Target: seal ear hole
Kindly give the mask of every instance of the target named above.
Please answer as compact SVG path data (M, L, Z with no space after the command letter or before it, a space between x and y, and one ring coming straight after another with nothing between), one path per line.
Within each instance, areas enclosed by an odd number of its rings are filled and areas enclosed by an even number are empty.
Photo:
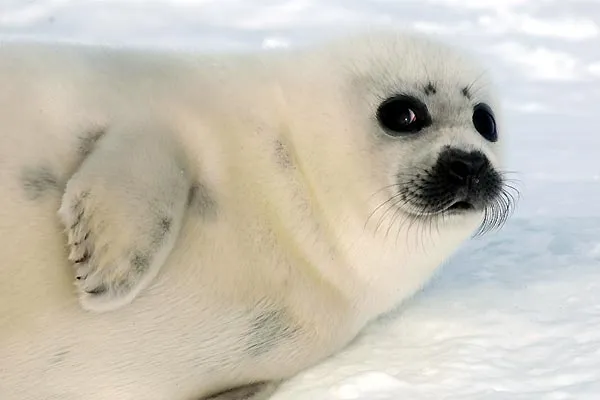
M425 127L431 125L431 117L425 104L415 97L406 95L398 95L387 99L381 103L377 110L377 119L380 125L389 136L403 136L413 134L419 132Z
M493 113L491 109L486 103L480 103L474 106L472 119L475 128L482 137L491 142L495 142L498 140L498 136L496 122Z

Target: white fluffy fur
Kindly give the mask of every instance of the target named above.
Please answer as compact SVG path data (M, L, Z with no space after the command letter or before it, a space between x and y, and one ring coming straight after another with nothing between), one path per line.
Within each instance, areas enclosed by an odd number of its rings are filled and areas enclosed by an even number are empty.
M44 45L2 44L0 54L0 400L190 400L249 382L282 380L341 349L369 322L418 290L456 247L473 232L482 215L450 218L429 231L426 226L391 225L393 214L377 214L365 225L371 212L390 196L395 174L434 162L438 150L447 144L483 150L498 166L500 149L485 142L469 123L472 104L460 95L460 88L473 82L482 71L456 50L416 37L394 33L360 36L319 47L278 53L217 56L143 52ZM64 222L71 218L64 190L88 188L100 198L97 214L110 220L102 241L118 250L143 237L150 207L138 185L120 202L120 190L130 184L126 160L145 169L144 185L166 187L176 175L175 158L148 157L148 142L97 160L90 170L103 184L90 179L76 180L82 159L77 150L82 134L105 129L104 139L156 134L166 152L181 153L181 187L173 192L173 212L178 222L173 238L141 289L103 313L84 310L77 297ZM373 116L379 101L401 89L417 90L430 80L436 83L443 108L457 121L434 137L407 143L383 137ZM215 204L216 214L206 218L193 205L179 211L182 189L195 181L204 184ZM23 168L43 168L56 174L58 188L44 188L33 200L23 190ZM280 333L279 328L290 335L259 354L248 353L248 336ZM258 315L275 311L278 327L251 327ZM474 86L477 99L496 104L483 77ZM101 303L86 308L102 310Z

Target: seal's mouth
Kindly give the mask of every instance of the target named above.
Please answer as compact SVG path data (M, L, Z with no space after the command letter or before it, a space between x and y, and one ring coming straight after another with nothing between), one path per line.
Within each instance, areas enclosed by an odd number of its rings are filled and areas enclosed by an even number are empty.
M453 203L443 210L443 211L456 212L464 212L471 211L475 210L475 206L471 203L469 201L461 200L460 200Z
M404 212L418 218L428 218L439 215L455 215L457 216L475 212L481 212L485 210L485 205L479 206L474 202L467 199L460 199L444 204L437 203L426 207L408 204L405 205Z

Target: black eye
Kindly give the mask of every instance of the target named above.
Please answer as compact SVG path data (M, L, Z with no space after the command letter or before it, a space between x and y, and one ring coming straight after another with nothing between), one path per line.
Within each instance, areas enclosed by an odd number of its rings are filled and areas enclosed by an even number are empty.
M478 103L474 108L472 120L476 130L487 140L491 142L495 142L498 140L498 136L496 124L495 119L493 113L491 109L487 104L483 103Z
M410 96L395 96L384 101L379 107L377 111L377 118L379 123L386 131L390 136L399 136L407 134L416 133L431 123L431 119L425 105L419 100Z

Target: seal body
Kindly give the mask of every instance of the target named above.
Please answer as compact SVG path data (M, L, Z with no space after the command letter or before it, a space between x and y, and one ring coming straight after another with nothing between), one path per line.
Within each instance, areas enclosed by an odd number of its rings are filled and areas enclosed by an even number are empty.
M454 50L418 37L394 33L356 37L315 48L268 54L204 55L31 44L0 45L0 202L0 396L3 400L199 399L223 392L218 399L248 399L244 386L281 381L344 347L367 323L419 290L436 269L485 219L486 206L439 214L411 210L409 194L395 204L396 188L424 188L422 172L439 162L441 152L453 146L483 154L492 169L501 167L500 141L487 141L473 124L474 105L484 101L498 108L488 85L477 80L480 68ZM401 92L423 100L431 120L419 136L388 135L376 113L382 101ZM255 399L269 397L259 386ZM501 197L493 192L484 203Z

